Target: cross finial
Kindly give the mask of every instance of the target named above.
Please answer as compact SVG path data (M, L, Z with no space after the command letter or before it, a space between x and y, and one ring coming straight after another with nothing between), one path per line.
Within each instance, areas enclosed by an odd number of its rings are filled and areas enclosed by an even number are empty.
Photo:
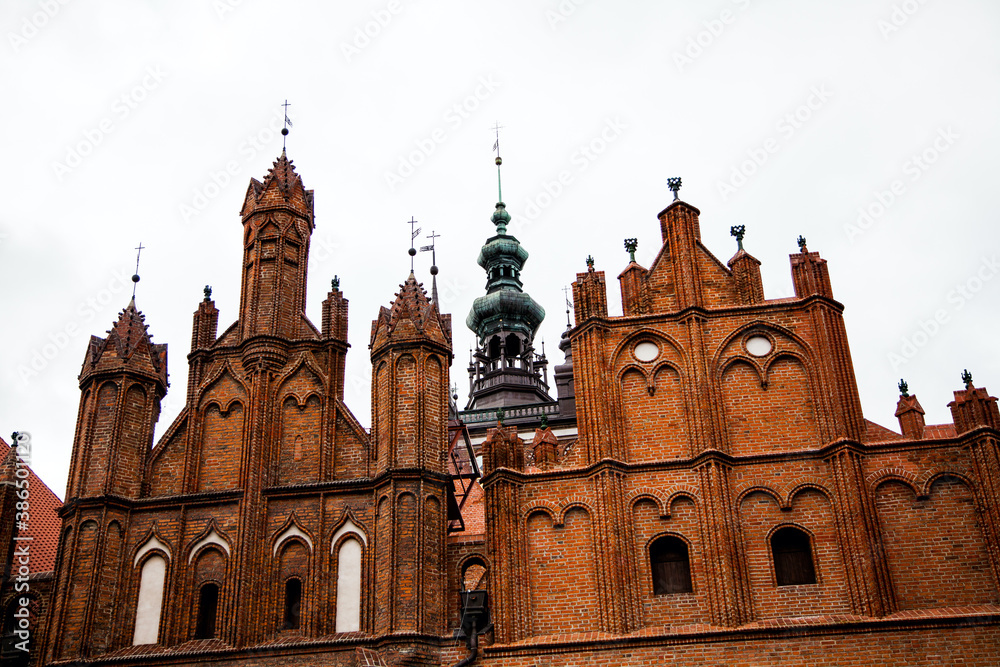
M495 163L498 169L498 202L503 202L502 193L502 187L501 182L500 167L502 163L502 159L500 155L499 138L499 130L504 128L496 121L492 129L495 133L496 139L493 149L496 153Z
M635 254L637 247L637 238L628 238L624 240L624 245L625 249L629 252L630 256L630 262L635 262Z
M672 177L667 179L668 188L673 192L674 196L674 201L677 201L679 198L679 190L682 185L682 181L681 177Z
M414 247L413 242L421 232L421 228L415 227L418 221L415 220L413 216L411 216L411 220L406 223L411 225L411 246L408 251L411 258L411 274L414 270L414 257L417 252Z
M143 247L140 241L139 247L135 248L137 251L137 257L135 274L132 276L133 288L133 293L132 297L134 301L136 291L137 284L140 280L140 277L138 273L139 263L141 252L141 250L145 248Z
M972 388L973 384L973 378L971 373L966 369L962 372L961 378L967 390Z
M902 397L909 397L908 388L908 384L904 379L900 379L898 384L898 388Z
M283 105L284 109L284 125L281 131L283 138L283 154L285 151L285 140L289 132L288 128L293 126L292 122L289 118L287 114L287 107L290 106L286 99Z
M743 240L745 233L745 225L736 225L731 227L730 234L737 239L738 243L738 250L743 250Z
M567 329L571 328L570 316L570 312L572 305L572 303L569 297L569 289L568 285L563 287L566 309L567 325Z

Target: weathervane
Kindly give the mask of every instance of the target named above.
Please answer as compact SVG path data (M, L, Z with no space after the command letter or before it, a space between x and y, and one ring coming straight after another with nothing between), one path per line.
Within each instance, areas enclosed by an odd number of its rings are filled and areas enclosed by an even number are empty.
M674 196L674 201L677 201L679 198L678 192L682 185L682 181L681 177L673 177L667 179L668 188L673 192Z
M135 274L132 276L133 288L133 293L132 297L134 301L136 291L137 284L140 280L140 277L138 273L140 254L141 256L141 250L144 249L140 241L139 247L135 248L137 251L137 258Z
M495 131L496 139L493 149L497 154L495 160L498 170L498 202L503 202L500 171L500 167L502 164L502 158L500 157L499 136L499 130L505 126L500 126L498 120L491 129Z
M432 301L436 306L438 303L438 298L436 282L436 276L438 273L438 268L436 264L436 247L435 249L436 238L441 237L432 229L432 234L427 236L427 238L431 239L431 244L420 247L420 252L428 251L432 252L432 265L430 268L430 272L432 276Z
M730 230L731 236L733 236L737 239L738 245L738 250L743 250L743 240L745 233L745 225L733 225Z
M571 328L570 314L570 310L572 306L572 303L569 297L569 289L568 285L563 287L566 308L567 326L568 329Z
M406 223L411 225L411 246L408 251L411 258L411 273L414 273L414 259L413 259L417 252L413 244L413 242L421 232L421 228L415 226L417 222L411 215L411 220Z
M282 105L284 108L284 126L281 131L283 138L283 154L285 151L285 140L289 132L288 128L293 126L292 122L289 118L287 114L287 107L290 106L286 99L284 104Z

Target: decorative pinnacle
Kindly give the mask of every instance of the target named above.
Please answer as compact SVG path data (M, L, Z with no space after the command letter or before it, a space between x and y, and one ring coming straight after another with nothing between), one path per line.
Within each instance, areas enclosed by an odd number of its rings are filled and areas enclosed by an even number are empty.
M212 296L212 287L206 284L203 290L204 296L204 301L210 301Z
M503 407L499 407L496 411L496 415L498 424L498 426L503 426L503 421L505 414Z
M548 417L546 413L543 413L541 417L540 428L544 429L548 428Z
M961 378L964 383L967 390L972 388L973 384L973 378L971 373L966 369L962 372Z
M673 192L674 196L674 201L677 201L679 198L679 190L682 186L682 181L681 177L673 177L667 179L668 188Z
M736 225L731 227L730 232L732 237L733 236L738 240L738 250L743 250L743 239L745 235L745 225Z
M594 262L595 264L594 258L590 255L587 256L586 262L588 269L588 271L593 272L594 268Z
M806 240L805 236L799 235L797 239L797 243L800 249L800 252L807 253Z
M909 397L908 388L908 384L904 379L900 379L898 386L898 388L902 397Z
M339 291L340 281L338 275L335 275L331 282L331 291Z
M624 240L624 245L625 249L629 252L630 256L630 262L635 262L635 253L638 243L637 238L628 238Z

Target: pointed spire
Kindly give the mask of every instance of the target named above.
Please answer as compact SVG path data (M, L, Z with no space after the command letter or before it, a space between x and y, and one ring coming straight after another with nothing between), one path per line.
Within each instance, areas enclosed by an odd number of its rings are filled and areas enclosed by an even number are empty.
M274 162L261 182L251 177L241 214L245 218L260 210L270 210L276 208L291 209L309 221L310 227L314 227L313 218L313 191L305 189L301 178L296 171L293 163L283 150L281 154Z
M165 390L167 386L167 344L154 344L143 314L137 308L133 297L108 332L107 338L92 337L80 376L81 384L91 373L107 371L117 371L126 369L153 377L160 382Z
M370 347L374 353L392 340L403 340L426 339L451 348L451 332L450 315L440 314L436 306L432 305L422 284L417 282L415 275L411 272L396 294L396 298L389 308L381 307L377 321L373 322Z

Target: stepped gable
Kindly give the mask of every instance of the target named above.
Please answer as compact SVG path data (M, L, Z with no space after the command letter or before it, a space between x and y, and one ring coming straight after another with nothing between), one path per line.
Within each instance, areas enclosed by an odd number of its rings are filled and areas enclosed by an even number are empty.
M370 348L374 351L391 342L399 342L426 339L450 348L451 344L451 316L440 314L436 305L430 301L422 284L417 282L412 271L402 286L390 308L381 307L378 318L373 321Z
M148 376L159 381L164 389L168 386L167 361L167 344L153 344L142 313L136 308L134 296L128 306L120 313L119 318L108 332L107 338L92 336L80 376L81 382L87 377L95 373L121 370L125 368Z
M246 217L260 211L277 208L292 208L309 220L311 226L314 226L313 217L314 192L304 188L301 177L295 171L293 162L287 158L284 150L263 179L263 183L251 177L240 215Z

